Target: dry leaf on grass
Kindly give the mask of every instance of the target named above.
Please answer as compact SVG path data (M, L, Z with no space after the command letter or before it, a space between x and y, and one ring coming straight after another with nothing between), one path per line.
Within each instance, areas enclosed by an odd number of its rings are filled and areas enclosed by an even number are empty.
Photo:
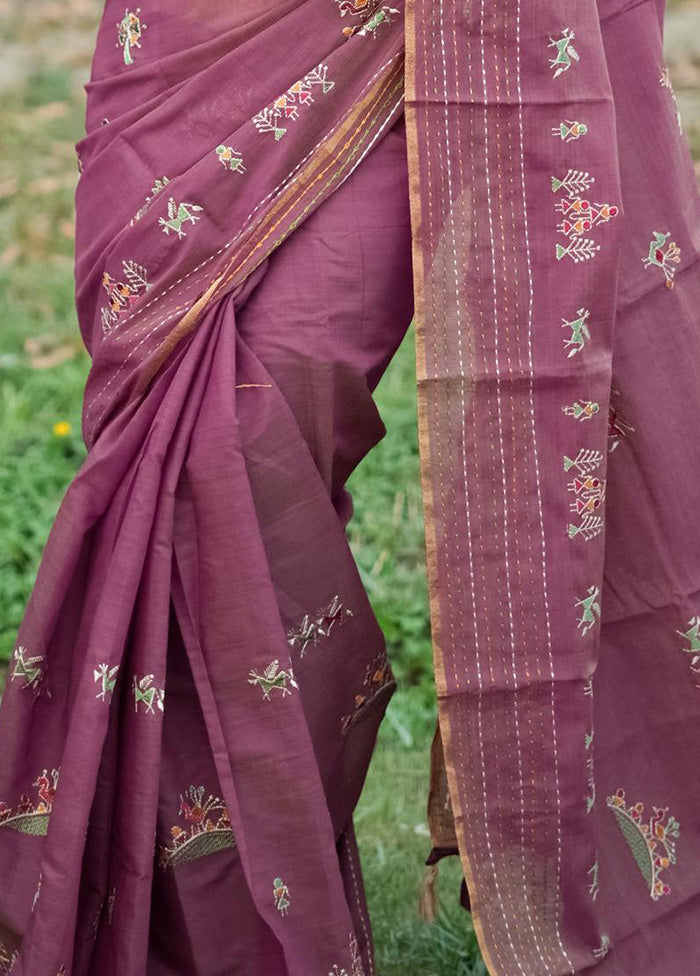
M54 335L29 336L24 343L24 351L29 356L31 368L44 369L51 368L74 357L80 349L80 345L77 340L66 342L68 341L58 339Z

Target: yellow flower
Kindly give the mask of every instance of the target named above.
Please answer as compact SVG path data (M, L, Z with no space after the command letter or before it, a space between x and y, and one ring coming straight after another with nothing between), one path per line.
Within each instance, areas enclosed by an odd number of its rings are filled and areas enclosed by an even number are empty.
M71 426L68 422L64 421L57 421L53 426L53 432L56 437L64 437L71 433Z

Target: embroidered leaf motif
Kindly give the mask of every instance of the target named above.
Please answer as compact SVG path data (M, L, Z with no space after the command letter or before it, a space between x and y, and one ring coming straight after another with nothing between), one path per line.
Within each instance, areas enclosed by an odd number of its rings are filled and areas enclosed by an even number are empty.
M575 607L581 607L581 616L578 620L578 627L583 637L595 626L601 615L601 608L599 600L600 591L598 586L593 585L587 589L587 595L582 599L575 602Z
M653 266L660 267L666 279L666 286L671 290L674 286L674 279L676 271L675 265L679 264L681 260L681 251L676 243L670 240L670 231L664 234L654 231L647 256L642 258L645 269Z
M298 684L295 680L291 664L287 670L279 669L279 661L275 658L265 669L262 675L254 669L249 672L248 683L259 686L263 693L263 700L271 700L271 693L276 689L281 692L281 698L291 694L291 689L298 689Z
M588 794L586 798L586 812L590 813L595 805L596 795L596 788L594 770L594 764L593 749L594 731L588 733L584 733L584 738L585 748L587 753L586 764L588 775L587 786L588 784Z
M171 846L158 845L157 850L160 865L163 869L203 857L235 846L235 840L231 826L228 808L220 798L211 794L205 797L205 787L190 785L186 791L180 795L180 806L179 815L184 818L187 827L183 828L177 824L171 828Z
M627 807L624 789L619 789L614 795L607 798L607 805L616 818L619 827L649 888L650 897L655 901L670 893L670 886L661 880L662 872L676 863L675 841L679 838L680 825L674 817L668 815L668 808L653 807L653 815L648 822L643 822L644 804L639 802L631 806Z
M28 794L22 794L20 801L15 809L11 808L5 801L0 800L0 828L6 827L22 833L34 835L47 835L49 820L59 779L59 768L49 770L44 769L37 779L32 785L37 787L37 799L33 801Z
M575 238L570 244L565 247L557 243L555 252L557 260L561 260L568 256L575 264L592 259L600 249L600 245L589 239L579 238Z
M549 47L555 48L556 54L554 58L550 60L550 66L554 72L553 78L556 78L571 67L572 63L580 60L579 55L571 43L575 37L574 31L567 27L563 30L561 38L549 38Z
M603 454L599 451L587 449L581 449L574 460L564 455L564 470L569 471L573 466L582 475L590 472L596 470L603 460Z
M278 877L273 880L273 893L275 906L279 913L283 916L287 915L291 904L289 889L282 879Z
M141 48L141 39L143 31L146 29L147 25L140 20L140 7L134 11L125 10L125 14L123 19L117 23L118 35L117 46L123 48L123 54L124 64L128 66L133 64L132 48Z
M145 712L155 714L155 707L164 712L164 690L153 686L154 674L148 674L139 679L136 673L133 677L133 690L135 707L135 711L139 711L139 704L143 703L145 707Z

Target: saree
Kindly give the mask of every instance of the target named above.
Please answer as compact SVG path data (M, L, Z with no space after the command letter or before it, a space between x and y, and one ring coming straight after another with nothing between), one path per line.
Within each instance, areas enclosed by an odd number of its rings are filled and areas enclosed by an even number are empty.
M353 512L346 478L385 431L371 396L414 314L422 480L439 726L433 750L432 857L458 852L483 960L496 975L692 973L700 890L700 800L694 752L699 720L700 568L693 532L698 462L690 449L700 369L700 200L662 52L663 5L655 0L541 1L265 0L185 9L165 0L135 10L107 0L93 62L76 202L76 299L81 333L92 358L82 417L88 455L59 508L22 624L0 709L0 971L18 976L372 976L376 969L352 816L394 681L382 638L343 531Z

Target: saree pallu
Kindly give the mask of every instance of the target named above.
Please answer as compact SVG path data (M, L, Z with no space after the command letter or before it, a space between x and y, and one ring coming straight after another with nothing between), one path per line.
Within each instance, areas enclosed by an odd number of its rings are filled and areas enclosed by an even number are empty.
M82 418L89 454L60 508L18 638L0 711L0 969L21 976L190 976L370 976L375 970L352 819L381 717L395 682L343 531L353 508L344 481L384 431L370 395L406 329L415 292L420 440L440 731L433 754L454 830L482 951L490 972L504 976L577 973L685 975L693 970L700 885L700 799L694 761L699 715L700 575L693 530L698 463L690 450L700 368L700 210L694 176L662 57L660 4L612 1L561 3L335 0L209 4L194 12L164 1L124 11L109 0L97 40L77 200L76 287L81 332L93 359Z

